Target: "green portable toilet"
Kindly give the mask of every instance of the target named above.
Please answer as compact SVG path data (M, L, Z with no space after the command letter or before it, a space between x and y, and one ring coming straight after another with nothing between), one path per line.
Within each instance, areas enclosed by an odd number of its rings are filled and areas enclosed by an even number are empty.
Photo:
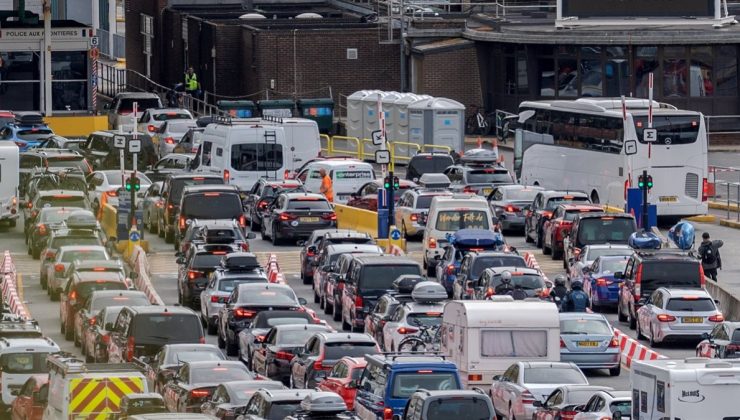
M293 100L285 99L280 99L278 100L264 100L258 101L258 106L260 110L262 117L276 117L283 118L292 117L295 107L295 103Z
M237 100L233 101L227 100L216 101L218 109L226 113L233 118L251 118L256 116L257 107L254 101L244 100Z
M317 98L315 99L301 99L297 101L297 106L300 117L313 120L316 122L321 133L333 133L333 118L334 102L332 98Z

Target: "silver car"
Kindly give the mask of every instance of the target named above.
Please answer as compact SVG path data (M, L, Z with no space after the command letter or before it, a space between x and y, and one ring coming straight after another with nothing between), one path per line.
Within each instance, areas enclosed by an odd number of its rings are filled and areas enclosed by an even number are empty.
M523 230L525 225L526 210L532 203L537 193L545 189L538 186L510 185L502 185L494 188L488 196L487 199L495 215L499 220L502 230Z
M628 257L632 255L634 250L627 245L613 244L600 244L596 245L586 245L579 255L572 257L571 261L565 260L569 263L568 280L582 279L584 276L583 267L590 267L597 258L601 256L623 256Z
M139 119L147 109L154 108L162 108L162 102L159 96L155 93L143 92L123 92L116 95L110 105L105 104L105 108L108 112L108 120L109 128L117 130L121 129L124 131L133 131L134 126L138 124ZM134 113L134 105L136 105L136 113Z
M90 245L81 245L79 246L62 246L56 251L55 259L52 263L47 265L47 271L46 275L47 281L47 292L53 301L58 300L61 291L66 285L69 266L76 260L80 260L84 261L91 260L109 260L110 258L104 246Z
M152 137L157 130L167 121L174 120L189 120L194 121L194 117L190 111L186 109L174 108L153 108L145 111L138 121L137 128L139 132L148 132Z
M195 128L196 124L195 120L170 120L164 122L154 134L152 134L152 140L157 150L158 156L162 157L173 152L176 146L183 137L191 128Z
M671 338L680 339L694 339L698 342L704 333L710 333L715 326L725 320L712 297L705 289L674 289L662 287L654 291L638 310L636 328L638 338L643 337L648 339L652 348Z
M583 313L560 313L561 361L574 363L581 369L608 369L611 376L619 376L621 369L620 348L613 329L605 317L601 314Z

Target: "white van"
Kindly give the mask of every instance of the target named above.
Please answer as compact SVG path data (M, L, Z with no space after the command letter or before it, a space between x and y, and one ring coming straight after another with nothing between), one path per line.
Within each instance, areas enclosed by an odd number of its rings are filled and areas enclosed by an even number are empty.
M284 179L284 171L288 168L294 157L293 153L286 144L285 132L283 128L272 125L259 124L253 121L222 119L217 122L208 125L202 136L202 142L198 149L191 165L192 170L199 173L216 174L223 177L226 184L236 185L241 191L247 191L261 178L275 179L279 180Z
M43 373L47 371L46 359L48 354L59 352L61 348L49 338L35 337L37 338L6 338L0 339L0 383L2 398L1 406L6 408L10 406L17 396L18 392L29 378L35 374Z
M490 207L484 197L471 194L458 193L451 196L437 196L432 199L428 214L426 227L423 236L422 246L424 251L423 258L423 264L428 276L435 276L437 263L435 256L443 254L447 233L453 233L462 229L492 229L493 225L492 212Z
M268 126L282 127L285 133L285 146L293 155L293 159L285 161L285 173L292 173L299 168L306 162L319 156L321 151L320 134L317 123L315 121L303 118L282 118L265 117L242 120L249 121Z
M492 384L494 376L503 373L511 364L521 361L560 361L560 327L557 307L554 303L542 301L515 301L507 295L492 301L450 301L445 305L441 329L441 352L457 365L463 386L467 388Z
M18 205L19 171L19 149L17 145L10 141L0 142L0 221L7 221L12 228L16 225L16 221L19 216Z
M325 169L332 180L334 193L334 203L345 204L353 193L357 192L362 185L375 179L375 175L373 167L370 163L363 162L358 160L326 160L311 163L302 171L298 174L297 178L302 181L306 190L313 193L320 193L321 180L320 169Z
M632 392L632 420L647 419L734 419L740 417L740 407L735 400L740 393L740 362L729 359L725 360L691 357L683 360L664 359L644 361L633 361L630 372L630 380Z

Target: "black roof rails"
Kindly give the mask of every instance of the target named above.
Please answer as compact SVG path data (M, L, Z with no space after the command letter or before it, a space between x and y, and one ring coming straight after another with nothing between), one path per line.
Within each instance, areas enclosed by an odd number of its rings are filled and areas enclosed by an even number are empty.
M378 353L381 355L394 361L398 358L403 357L417 357L422 356L439 357L443 359L443 360L447 360L447 356L441 352L437 351L422 351L418 352L384 352Z

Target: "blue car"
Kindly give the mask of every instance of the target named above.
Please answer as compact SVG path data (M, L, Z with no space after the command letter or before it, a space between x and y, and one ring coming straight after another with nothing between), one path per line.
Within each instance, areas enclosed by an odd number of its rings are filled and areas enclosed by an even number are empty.
M457 367L454 363L439 356L412 354L377 354L375 355L365 355L367 365L360 379L355 399L355 410L362 420L378 419L376 420L390 419L394 415L402 415L409 399L413 393L420 389L432 391L437 390L457 390L462 389Z
M629 257L625 256L601 256L596 259L590 267L584 268L583 289L589 296L593 310L603 307L616 307L618 301L619 287L622 280L614 278L614 272L624 272Z
M0 130L0 141L13 141L19 148L21 153L29 149L37 146L48 137L54 134L53 132L43 120L43 115L33 112L20 112L15 114L15 120L7 123Z
M453 288L463 258L471 251L502 251L505 247L505 242L503 236L500 232L494 232L482 229L463 229L451 234L446 235L448 244L445 248L445 252L438 258L438 262L436 266L436 278L438 282L444 286L447 291L449 296L452 296Z

